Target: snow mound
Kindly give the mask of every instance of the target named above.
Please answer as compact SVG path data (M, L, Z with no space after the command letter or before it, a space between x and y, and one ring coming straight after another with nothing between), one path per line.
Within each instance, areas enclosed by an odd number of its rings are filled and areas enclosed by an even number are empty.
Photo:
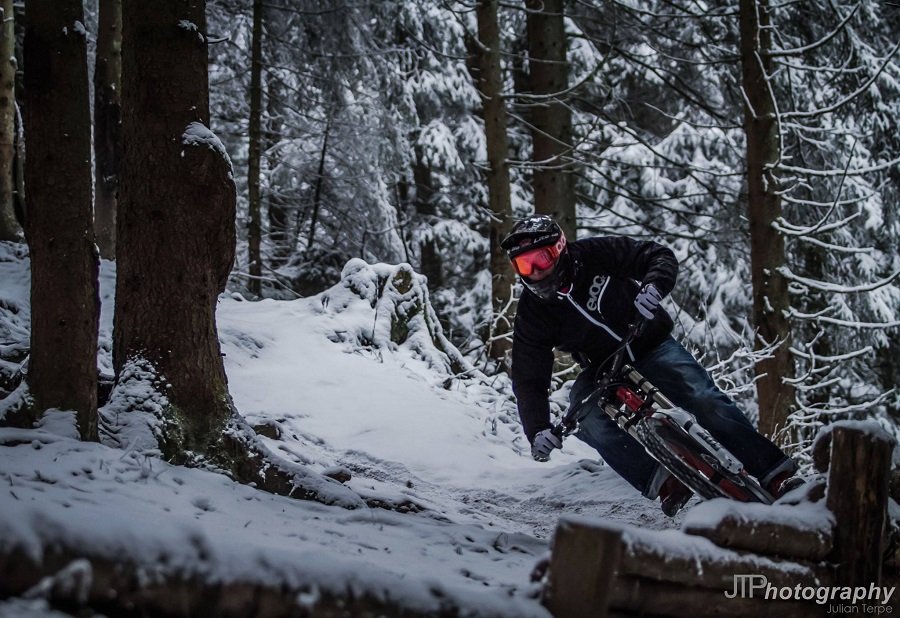
M111 447L136 450L147 454L158 451L159 441L163 434L161 424L164 418L164 411L168 404L156 370L149 361L139 358L128 361L124 367L106 405L100 408L100 436L103 443Z
M344 266L339 284L315 297L315 301L321 304L323 314L329 314L337 318L332 341L349 344L353 348L361 347L393 352L403 349L413 357L424 361L429 369L444 375L453 375L474 370L445 336L429 298L425 277L415 272L409 264L369 264L355 257Z

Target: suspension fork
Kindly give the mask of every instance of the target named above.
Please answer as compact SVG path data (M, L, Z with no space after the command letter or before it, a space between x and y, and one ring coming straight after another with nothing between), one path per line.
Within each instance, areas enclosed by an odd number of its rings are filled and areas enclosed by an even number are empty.
M692 414L676 406L634 368L627 365L623 369L623 373L631 384L635 385L640 392L653 401L661 408L660 415L667 417L693 438L711 455L716 458L723 467L733 473L738 474L743 468L742 464L721 444L704 428L700 425Z

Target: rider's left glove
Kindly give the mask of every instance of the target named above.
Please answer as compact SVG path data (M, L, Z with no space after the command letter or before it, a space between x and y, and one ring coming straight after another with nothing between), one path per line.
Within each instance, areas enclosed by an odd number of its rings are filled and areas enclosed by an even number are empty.
M647 320L651 320L659 307L662 295L652 283L644 286L636 296L634 303L641 316Z
M552 429L544 429L536 434L532 445L531 452L533 458L537 461L545 462L549 460L551 451L555 449L559 449L562 445L562 441L557 435L553 433Z

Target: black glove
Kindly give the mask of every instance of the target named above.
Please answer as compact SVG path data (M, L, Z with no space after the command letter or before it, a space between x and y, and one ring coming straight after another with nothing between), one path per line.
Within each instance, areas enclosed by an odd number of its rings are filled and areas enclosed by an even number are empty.
M638 311L643 318L647 320L652 320L659 306L662 296L655 286L651 283L644 286L636 296L634 303Z
M552 429L544 429L536 434L532 446L531 453L534 460L544 462L549 460L551 451L562 447L562 440L554 433Z

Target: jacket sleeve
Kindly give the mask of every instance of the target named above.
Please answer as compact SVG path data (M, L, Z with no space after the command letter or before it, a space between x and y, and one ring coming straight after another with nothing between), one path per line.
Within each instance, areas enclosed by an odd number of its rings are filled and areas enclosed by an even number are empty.
M584 242L589 253L601 269L618 276L638 280L644 285L651 283L665 296L673 290L677 279L678 263L673 252L668 248L658 243L650 241L639 241L626 237L610 237L587 238Z
M531 444L537 432L551 427L548 397L554 356L552 340L547 336L550 325L542 322L526 299L522 299L519 304L515 321L512 352L512 366L511 371L513 391L516 396L519 416L527 439Z

